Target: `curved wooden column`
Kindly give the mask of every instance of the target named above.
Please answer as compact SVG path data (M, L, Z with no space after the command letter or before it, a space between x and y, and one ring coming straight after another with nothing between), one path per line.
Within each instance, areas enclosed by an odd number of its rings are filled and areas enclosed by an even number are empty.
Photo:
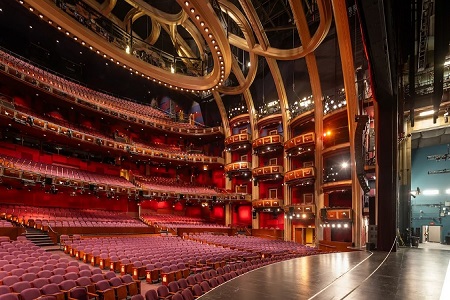
M352 229L353 235L352 239L355 247L362 247L362 198L362 194L357 177L355 163L355 145L354 141L356 126L355 117L359 114L358 109L357 97L355 84L356 80L354 71L354 67L351 38L350 36L346 4L345 1L336 0L332 0L333 9L341 60L344 84L347 102L347 112L350 143L350 154L352 173L351 171L352 187L352 207L354 211L354 221Z

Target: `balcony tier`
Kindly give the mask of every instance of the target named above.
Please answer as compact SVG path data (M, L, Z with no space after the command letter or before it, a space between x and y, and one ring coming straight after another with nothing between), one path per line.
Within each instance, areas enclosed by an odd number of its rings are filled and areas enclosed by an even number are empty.
M265 179L272 180L276 180L280 178L282 178L284 170L283 166L279 165L273 165L269 166L257 167L252 170L253 177L257 178L258 180Z
M283 200L281 199L259 199L257 200L253 200L252 202L252 206L255 208L262 208L277 207L281 207L283 204Z
M260 152L270 152L282 147L283 143L283 136L282 136L278 134L276 135L271 135L259 138L253 141L252 146L253 146L253 150Z
M241 148L247 148L247 147L251 142L251 135L247 133L239 133L241 134L237 134L227 137L225 140L225 147L232 151L237 150Z
M251 162L239 161L241 162L235 162L225 165L224 170L226 173L231 172L247 171L251 170Z
M288 152L296 148L315 144L315 134L314 132L311 132L300 135L299 135L285 142L284 146L286 151Z
M114 150L126 152L135 155L146 157L155 157L170 160L180 160L193 163L201 162L202 163L216 163L223 164L224 160L220 157L209 157L197 154L174 153L166 152L163 150L150 149L143 146L136 146L115 141L104 136L97 136L94 134L90 134L47 121L16 110L9 105L3 102L0 102L0 117L11 119L20 124L33 127L53 134L59 138L63 137L77 140Z
M307 168L302 168L293 170L285 173L285 183L289 184L293 184L301 182L312 181L316 180L315 179L315 168L313 167L305 167Z

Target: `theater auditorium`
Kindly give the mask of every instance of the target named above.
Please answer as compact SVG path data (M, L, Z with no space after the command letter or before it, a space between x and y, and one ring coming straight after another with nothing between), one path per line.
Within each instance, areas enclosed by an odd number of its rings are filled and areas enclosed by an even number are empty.
M254 299L450 299L450 159L449 94L450 72L449 35L450 3L445 0L100 0L0 0L0 300L71 299L131 300Z

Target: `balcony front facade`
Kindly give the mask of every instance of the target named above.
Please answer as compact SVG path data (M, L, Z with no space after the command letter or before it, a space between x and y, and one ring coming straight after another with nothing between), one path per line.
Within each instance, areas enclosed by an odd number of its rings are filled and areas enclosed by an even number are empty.
M254 179L258 181L279 180L283 178L284 173L284 169L282 165L268 165L270 166L265 166L253 168L252 173Z
M309 153L314 150L315 144L315 133L313 132L309 132L307 133L301 134L289 140L284 143L284 149L288 156L296 156L305 155Z
M251 174L252 166L251 162L245 161L238 161L225 165L224 167L224 171L226 175L230 178L235 177L245 177L250 179L251 178Z
M250 149L251 141L251 135L247 133L239 133L230 136L225 139L225 147L227 151L236 151Z
M259 138L253 141L252 145L253 149L254 152L259 155L260 154L264 154L272 152L277 151L283 147L283 136L279 134L273 134L275 135L270 135Z
M311 166L312 167L305 167L293 170L285 173L285 183L289 185L311 185L315 180L316 175L315 174L315 168Z
M283 206L283 200L281 199L273 199L267 198L269 199L260 199L254 200L252 201L252 205L254 209L263 209L272 208L276 210L277 209Z

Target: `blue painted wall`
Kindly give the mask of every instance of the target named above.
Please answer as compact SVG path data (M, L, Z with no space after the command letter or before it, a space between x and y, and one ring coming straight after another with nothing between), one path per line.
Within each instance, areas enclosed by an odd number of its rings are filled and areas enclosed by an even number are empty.
M416 228L428 225L432 222L436 225L443 226L441 239L441 243L445 241L445 236L450 236L450 214L449 216L450 207L445 207L445 201L450 202L450 194L446 194L446 190L450 190L450 173L434 174L428 174L429 171L433 171L445 169L450 169L450 160L428 160L426 156L448 153L447 145L436 145L438 146L427 147L413 150L411 158L412 168L411 190L415 190L419 186L421 193L415 198L411 197L412 218L412 227ZM424 190L439 190L439 195L423 195Z

